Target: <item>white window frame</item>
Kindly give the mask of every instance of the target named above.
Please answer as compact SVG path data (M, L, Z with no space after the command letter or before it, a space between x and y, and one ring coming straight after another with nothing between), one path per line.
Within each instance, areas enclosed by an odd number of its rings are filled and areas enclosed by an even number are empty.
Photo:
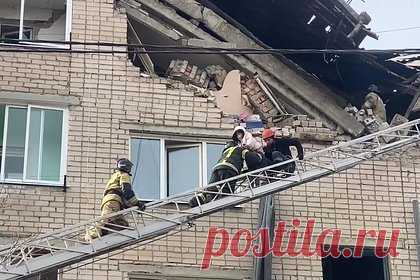
M204 174L203 167L203 152L202 143L200 142L191 142L191 144L187 144L190 141L181 141L185 143L185 144L184 144L165 146L165 159L169 152L169 148L175 148L173 149L180 148L191 148L198 147L199 159L199 187L203 187L203 172ZM165 195L167 192L169 197L169 189L168 182L169 184L168 177L168 169L167 171L168 162L165 162L164 167L166 174L165 179L165 191L166 189ZM166 139L166 141L172 141L167 139Z
M64 0L65 2L66 10L65 14L66 14L65 32L64 37L66 42L69 42L71 40L72 18L72 1L74 0ZM25 41L26 42L20 42L20 44L24 44L29 46L33 45L37 47L56 48L70 48L70 45L66 44L65 45L61 44L53 43L45 43ZM19 27L19 40L23 40L24 19L25 7L25 1L29 1L27 0L20 0L20 4Z
M206 185L208 181L207 174L208 170L207 161L207 142L203 142L205 141L201 142L202 150L202 155L201 159L202 159L201 163L202 169L202 185L199 187L202 187ZM213 144L211 143L210 143L208 144Z
M154 140L159 140L160 142L160 185L160 196L158 199L163 199L167 197L168 176L167 175L167 155L168 149L166 142L171 141L184 142L184 144L176 145L171 145L170 148L195 147L199 147L199 182L200 186L195 187L202 187L208 185L207 168L213 168L207 166L207 144L215 144L224 145L226 141L222 139L220 140L214 140L204 141L191 139L181 138L175 138L167 136L161 136L163 137L155 136L131 136L129 142L129 149L130 161L131 159L131 151L133 143L133 140L137 139ZM157 199L143 199L141 200L148 201L152 201Z
M0 176L0 182L6 183L17 184L39 185L50 186L64 186L64 178L67 172L67 155L68 133L68 109L64 107L54 107L33 105L21 106L23 105L18 105L0 104L5 106L5 113L3 135L2 152ZM26 175L27 163L29 134L30 122L30 113L32 108L35 108L43 110L51 110L62 111L63 115L62 132L61 152L60 173L60 177L59 181L30 180L26 178L27 174ZM22 179L6 179L4 171L5 167L5 162L7 149L6 145L7 141L8 122L9 112L9 108L22 108L27 109L27 115L25 137L24 163Z
M204 170L208 171L208 168L212 169L214 167L208 166L207 167L208 160L207 156L208 152L208 145L224 145L226 144L226 140L225 142L219 141L221 142L212 141L208 141L204 142L203 140L202 144L203 150L202 156L203 176L203 186L207 185L210 178L208 178L207 173L208 172L204 172Z

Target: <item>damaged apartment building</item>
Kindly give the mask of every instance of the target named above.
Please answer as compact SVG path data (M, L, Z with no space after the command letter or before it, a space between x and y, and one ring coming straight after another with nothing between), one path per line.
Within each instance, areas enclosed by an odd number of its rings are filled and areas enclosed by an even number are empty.
M134 53L131 57L134 63L152 75L162 75L182 82L188 85L200 95L211 98L226 113L238 116L242 113L249 115L256 111L266 125L277 125L284 127L283 121L291 116L304 115L320 120L329 128L337 129L343 134L348 134L354 137L362 134L365 126L369 126L369 120L361 124L348 116L342 109L351 103L361 107L368 90L369 84L380 83L381 94L388 104L388 116L390 123L397 113L408 118L418 110L417 106L408 111L408 104L416 97L416 86L409 83L410 78L415 77L417 72L409 67L402 67L385 57L378 57L374 59L368 55L357 56L308 54L297 54L287 57L280 55L248 55L241 57L234 55L209 55L179 54L176 59L170 54L161 53L139 54ZM366 13L356 16L347 10L346 5L337 8L349 13L354 17L340 20L336 27L332 28L330 19L339 16L326 12L331 8L314 0L313 7L306 8L298 7L292 13L299 13L298 30L294 29L288 34L286 24L276 23L283 27L266 34L269 26L279 15L266 12L274 9L290 12L282 3L270 4L262 4L257 13L248 14L248 10L237 9L236 5L230 4L223 1L209 1L199 3L187 1L165 1L159 4L146 1L121 1L120 5L126 9L128 17L128 41L133 44L184 46L193 48L208 47L220 48L226 50L238 48L262 48L267 47L289 49L323 49L326 40L328 48L353 49L367 36L378 37L364 25L370 23L370 16ZM324 9L329 18L317 18L315 11ZM229 89L223 88L225 78L229 74L226 84ZM266 41L262 42L258 39L260 34ZM254 89L262 94L254 95ZM263 21L260 14L266 13ZM248 104L255 108L250 110ZM289 19L284 17L285 23Z
M361 42L367 37L378 38L374 31L369 29L370 16L366 13L358 14L343 0L287 1L256 1L194 0L65 0L35 1L5 0L0 2L0 96L1 194L4 201L0 218L0 242L4 244L85 221L99 215L99 206L105 185L118 158L127 157L134 163L133 180L134 191L139 198L151 203L207 184L213 167L236 125L243 125L258 137L263 127L274 127L278 137L299 137L308 153L395 125L419 118L419 68L410 64L414 59L395 55L356 53L285 52L239 53L240 49L314 49L358 50ZM418 146L370 161L343 172L274 195L274 219L290 222L294 219L317 219L316 230L339 228L343 233L343 245L353 245L359 229L400 229L399 257L378 259L374 256L374 239L367 241L367 248L360 259L286 257L272 258L266 268L273 279L348 279L349 272L358 273L357 280L375 270L376 279L419 279L412 200L418 198L420 175ZM257 200L198 219L192 228L139 247L95 258L90 262L42 275L43 279L190 279L253 279L260 261L249 255L239 258L227 255L214 258L210 270L200 270L208 230L212 225L231 231L245 228L255 232L258 228L260 207ZM361 110L372 84L386 111L385 118L378 117L374 110Z

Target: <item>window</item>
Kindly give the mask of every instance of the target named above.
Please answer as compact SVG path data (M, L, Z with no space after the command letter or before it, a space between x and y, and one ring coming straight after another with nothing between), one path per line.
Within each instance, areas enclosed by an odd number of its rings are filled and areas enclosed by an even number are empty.
M34 40L63 41L70 39L71 13L71 0L51 0L47 1L43 0L0 0L0 39L7 39Z
M33 106L23 107L4 105L0 105L0 137L1 181L20 183L59 184L64 184L65 160L66 155L65 153L66 129L65 131L66 117L65 110L61 109L38 107Z
M131 159L135 166L133 168L133 185L137 196L143 198L147 199L160 198L160 187L161 183L160 172L161 161L160 150L160 140L148 139L132 139L131 144Z
M167 159L166 163L167 167L166 169L167 173L167 194L172 195L185 192L195 188L202 182L201 176L202 178L200 156L201 144L188 144L180 142L165 141L166 147L166 153Z
M207 143L207 167L208 165L207 172L207 181L210 180L211 175L212 171L212 167L215 166L221 155L222 154L224 145L217 144L213 144L209 143L208 145Z
M361 279L362 280L388 280L390 279L389 275L388 258L379 258L374 255L373 249L364 248L362 257L351 257L347 258L343 256L336 258L329 256L322 259L323 275L323 279L328 280L338 279L343 280Z
M137 196L143 199L149 200L158 199L192 190L201 185L206 185L211 174L213 165L214 166L223 152L224 143L195 142L159 139L133 138L130 143L131 159L134 165L133 170L133 186Z

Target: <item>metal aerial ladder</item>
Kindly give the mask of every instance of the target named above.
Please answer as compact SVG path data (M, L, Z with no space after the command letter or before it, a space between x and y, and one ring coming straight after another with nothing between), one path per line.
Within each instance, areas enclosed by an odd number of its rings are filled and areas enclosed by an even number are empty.
M154 202L148 203L146 212L140 211L136 208L130 208L103 218L97 218L85 222L14 243L0 248L0 279L23 279L36 275L60 269L67 271L83 265L83 263L101 255L109 256L130 248L143 245L192 227L195 219L272 194L322 178L353 167L364 161L371 159L382 154L391 152L401 148L420 143L420 119L411 122L321 150L306 154L305 160L294 159L245 174L204 187L200 187L193 191L173 196ZM184 204L192 198L198 199L199 194L211 193L214 197L221 194L223 188L229 186L233 181L237 185L234 194L226 194L205 204L200 204L196 207L191 209ZM101 227L113 233L98 238L91 242L86 242L83 238L87 229L92 226ZM123 216L130 221L130 227L122 227L115 231L115 225L109 226L108 219L117 216ZM282 167L293 162L297 163L296 173L289 173L282 171ZM209 191L214 189L216 185L218 191Z

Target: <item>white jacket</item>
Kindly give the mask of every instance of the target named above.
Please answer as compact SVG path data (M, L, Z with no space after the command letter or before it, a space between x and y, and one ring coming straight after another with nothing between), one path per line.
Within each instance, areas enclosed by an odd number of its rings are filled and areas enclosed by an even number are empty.
M264 152L262 143L253 137L251 133L246 131L242 126L236 126L234 130L232 135L233 135L238 131L240 130L244 132L244 138L242 139L241 146L246 148L250 150L251 151L257 152L263 154Z

